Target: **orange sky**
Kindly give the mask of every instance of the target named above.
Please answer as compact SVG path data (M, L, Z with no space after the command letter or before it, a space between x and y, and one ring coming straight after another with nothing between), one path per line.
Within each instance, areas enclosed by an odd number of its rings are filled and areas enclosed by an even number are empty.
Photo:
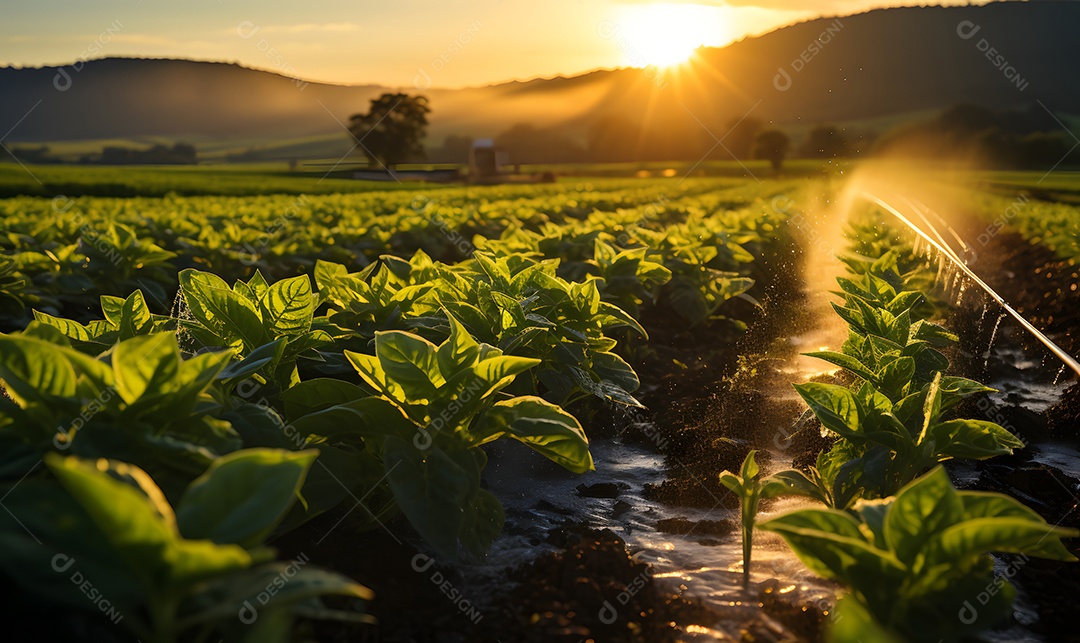
M901 0L728 0L724 2L645 2L630 0L550 0L542 3L519 0L459 0L455 2L428 0L297 2L293 0L187 0L181 4L112 0L76 4L52 0L6 5L0 28L0 65L69 64L77 60L111 56L177 57L230 61L313 80L358 84L413 85L419 77L435 86L450 87L580 72L593 69L675 62L697 45L720 46L740 38L813 17L849 14L880 6L919 4L967 4L965 0L917 3Z

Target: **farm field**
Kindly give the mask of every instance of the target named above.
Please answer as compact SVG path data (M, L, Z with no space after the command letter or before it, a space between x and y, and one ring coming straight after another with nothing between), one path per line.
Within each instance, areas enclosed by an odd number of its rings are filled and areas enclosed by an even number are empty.
M38 188L15 166L0 168L0 455L0 580L7 588L6 627L43 640L161 641L426 640L511 641L856 641L1063 640L1077 588L1080 392L1075 375L950 263L879 206L846 196L885 182L851 165L826 173L812 163L776 178L730 176L732 165L715 164L701 176L664 176L665 166L549 166L562 174L555 183L491 186L380 184L292 175L271 167L230 170L34 167ZM1072 174L979 174L946 186L927 180L908 196L942 214L969 247L968 265L1063 349L1077 355L1080 206L1030 193L1039 184L1065 194L1080 184Z

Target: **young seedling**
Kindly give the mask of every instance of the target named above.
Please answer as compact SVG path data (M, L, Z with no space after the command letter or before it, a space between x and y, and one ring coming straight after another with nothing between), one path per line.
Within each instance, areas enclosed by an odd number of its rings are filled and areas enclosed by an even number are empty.
M753 541L753 530L762 488L760 477L760 469L755 460L756 450L751 450L743 461L739 475L734 474L726 470L719 474L720 482L739 496L741 507L742 537L744 567L743 572L743 581L744 587L748 587L749 583L751 558Z

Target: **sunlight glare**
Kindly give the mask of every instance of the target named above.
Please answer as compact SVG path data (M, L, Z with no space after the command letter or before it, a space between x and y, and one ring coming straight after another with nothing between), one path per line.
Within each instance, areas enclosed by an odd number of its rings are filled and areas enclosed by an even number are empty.
M623 54L623 64L636 67L669 67L686 62L693 54L695 49L702 46L717 46L730 40L730 28L724 8L693 4L657 3L624 8L618 23L618 45Z

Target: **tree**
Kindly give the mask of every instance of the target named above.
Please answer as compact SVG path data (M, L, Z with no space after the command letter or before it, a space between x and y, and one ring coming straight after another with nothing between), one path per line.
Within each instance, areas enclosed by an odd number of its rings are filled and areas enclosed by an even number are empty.
M772 166L774 173L778 173L781 167L790 145L790 138L778 129L762 131L757 137L755 143L755 158L768 160Z
M350 117L349 132L368 157L370 166L379 163L388 168L414 157L423 158L425 152L422 145L428 123L427 116L430 111L427 97L420 95L412 96L402 93L386 93L372 100L368 114L356 114Z
M821 125L814 128L810 133L807 141L802 150L802 155L807 158L834 158L847 156L848 152L847 140L837 127L830 125Z

